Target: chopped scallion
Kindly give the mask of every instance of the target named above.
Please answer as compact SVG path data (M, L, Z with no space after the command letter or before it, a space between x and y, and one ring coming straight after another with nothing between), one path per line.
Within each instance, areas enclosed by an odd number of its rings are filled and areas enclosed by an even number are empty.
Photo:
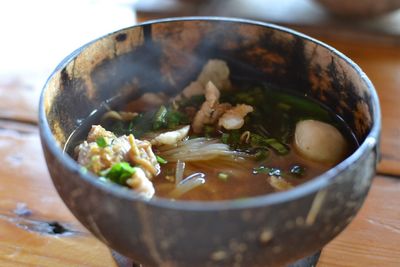
M205 125L204 128L204 133L206 137L210 137L215 131L215 128L213 126L209 125Z
M163 104L156 113L153 120L153 129L156 130L163 128L167 124L166 120L167 114L167 109Z
M283 155L287 154L289 151L289 150L284 144L280 143L277 139L273 138L266 138L260 135L256 134L251 134L250 142L252 146L267 146L273 148L278 154Z
M107 145L107 139L106 141L105 137L98 137L96 140L97 145L102 148L106 147Z
M160 164L164 164L168 163L168 161L157 155L156 156L157 162Z
M222 143L227 144L228 144L229 138L229 134L227 133L223 133L221 137L221 139Z
M126 185L126 181L136 172L136 168L131 166L128 162L120 162L115 164L109 169L101 171L100 174L103 177L107 178L112 181L118 184L122 185Z
M268 158L269 154L269 150L261 148L262 149L258 149L256 153L254 155L256 160L259 161L266 160L264 159Z
M279 153L277 154L283 155L287 154L289 151L287 147L274 138L269 138L264 141L277 152Z

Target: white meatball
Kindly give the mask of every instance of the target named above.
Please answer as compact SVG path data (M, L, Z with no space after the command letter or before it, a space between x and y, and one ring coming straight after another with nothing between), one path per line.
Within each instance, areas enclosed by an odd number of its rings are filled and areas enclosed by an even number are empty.
M304 120L297 123L295 131L295 147L302 155L312 160L319 162L333 164L340 162L346 155L347 149L347 143L345 139L338 129L331 125L320 121L312 120Z

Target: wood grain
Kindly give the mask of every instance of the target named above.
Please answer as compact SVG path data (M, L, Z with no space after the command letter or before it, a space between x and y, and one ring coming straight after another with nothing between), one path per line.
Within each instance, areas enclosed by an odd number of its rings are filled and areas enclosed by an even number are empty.
M32 81L28 77L24 78L25 76L20 77L16 76L8 76L5 78L0 76L0 99L3 101L0 101L0 118L5 119L9 119L33 123L37 123L37 106L38 106L40 90L34 87Z
M42 153L37 128L33 126L19 123L0 121L0 171L0 267L17 266L99 266L110 267L115 266L108 249L83 228L65 207L54 188L48 173ZM63 234L53 233L51 225L54 221L65 227L67 231Z
M364 205L355 219L340 235L324 248L319 262L318 267L323 267L344 266L349 267L380 266L391 267L400 266L400 213L399 209L400 197L400 180L398 179L379 176L374 180L372 188Z
M23 124L0 121L0 165L4 166L0 170L0 266L103 266L116 267L108 249L83 228L70 213L59 198L54 188L47 172L42 154L37 130L35 126ZM324 249L318 266L322 267L339 266L396 266L400 261L400 250L398 246L400 242L400 213L398 204L400 200L400 180L386 177L378 176L374 181L371 191L363 208L351 225ZM69 231L63 234L54 234L45 227L36 227L38 223L41 226L57 221Z

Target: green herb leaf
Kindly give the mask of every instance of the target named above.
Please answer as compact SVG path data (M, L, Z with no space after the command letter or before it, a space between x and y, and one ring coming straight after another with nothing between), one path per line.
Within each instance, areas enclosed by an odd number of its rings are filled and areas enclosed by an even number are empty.
M273 138L270 138L265 140L265 142L277 152L279 153L277 154L283 155L287 154L289 151L289 150L285 145L281 143L277 140Z
M168 161L157 155L156 156L157 162L160 164L164 164L168 163Z
M227 133L222 135L223 140L221 141L226 144L227 144L232 148L237 148L240 144L240 140L241 132L238 130L232 130Z
M188 118L185 114L178 111L177 110L169 109L167 115L166 122L167 120L167 128L169 129L173 129L180 125L189 123L190 122Z
M264 102L264 98L265 94L263 89L259 87L255 87L245 91L246 92L241 92L236 94L235 97L235 102L237 103L241 103L250 105L254 107Z
M227 144L228 144L229 140L229 136L231 136L227 133L223 133L221 137L221 139L222 143Z
M97 145L102 148L106 147L107 145L107 139L106 141L105 137L98 137L96 140Z
M212 136L212 135L215 131L215 127L214 127L211 125L205 125L204 128L204 133L206 137L208 137Z
M118 184L122 185L126 185L126 181L136 172L136 168L131 166L128 162L120 162L115 164L111 167L112 168L100 172L100 175L107 178L112 181Z
M259 148L255 154L254 153L255 158L257 161L261 161L267 159L269 155L269 150L264 148L260 148L260 150Z
M163 104L156 113L153 120L153 130L157 130L165 127L167 123L166 118L167 120L167 113L168 113L167 109Z
M252 146L256 147L257 146L267 146L273 148L278 154L283 155L287 154L289 151L289 149L283 144L274 138L266 138L256 134L251 134L250 142Z

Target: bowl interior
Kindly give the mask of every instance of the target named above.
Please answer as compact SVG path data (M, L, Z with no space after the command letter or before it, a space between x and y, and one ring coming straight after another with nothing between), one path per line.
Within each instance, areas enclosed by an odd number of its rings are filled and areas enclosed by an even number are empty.
M354 132L360 144L370 132L379 112L377 107L375 94L372 85L358 67L337 51L310 38L279 27L245 21L212 19L204 20L195 18L191 19L143 24L116 32L96 40L77 50L59 65L45 87L43 107L47 122L60 147L64 146L68 138L78 125L105 101L113 100L117 102L138 97L144 93L162 91L169 95L174 95L196 77L201 68L208 59L217 58L225 60L229 65L232 76L262 81L275 85L278 90L293 90L312 97L325 104L342 117Z

